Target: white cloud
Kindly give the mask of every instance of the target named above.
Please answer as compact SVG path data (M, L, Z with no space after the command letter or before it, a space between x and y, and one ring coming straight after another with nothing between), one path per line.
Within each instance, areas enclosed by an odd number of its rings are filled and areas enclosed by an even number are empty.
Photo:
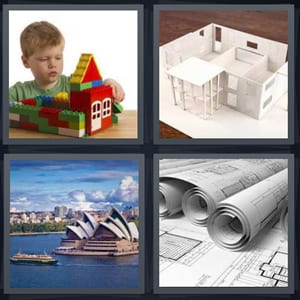
M104 192L97 190L99 191L94 191L90 193L87 194L87 198L91 201L95 202L104 201L106 197L105 196L103 193Z
M12 199L10 203L11 206L15 206L19 208L31 206L32 205L31 200L30 202L26 196L22 196L15 199Z
M120 184L118 189L114 191L111 191L107 196L108 199L120 200L121 201L128 202L137 201L138 199L138 182L134 180L132 176L125 176L122 180Z
M24 202L28 202L28 198L25 196L23 197L19 197L16 201L21 203Z
M71 201L84 202L86 201L86 195L84 191L75 190L75 191L70 192L69 195L71 199Z

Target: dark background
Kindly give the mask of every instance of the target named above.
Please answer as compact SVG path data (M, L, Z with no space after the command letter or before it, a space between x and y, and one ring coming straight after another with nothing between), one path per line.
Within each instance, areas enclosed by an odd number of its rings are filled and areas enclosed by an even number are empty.
M73 146L43 145L5 146L1 141L1 167L2 171L1 186L3 192L3 156L6 153L93 153L140 153L145 155L145 213L146 217L145 226L145 294L141 295L76 295L75 290L73 295L3 295L3 288L3 248L3 218L0 217L0 238L2 246L0 251L1 259L1 270L0 299L22 300L31 299L105 299L146 299L216 299L231 300L242 299L290 299L296 299L300 297L299 284L299 238L300 218L296 217L300 214L299 205L299 156L300 152L299 143L299 88L300 84L299 75L299 1L294 0L290 1L217 1L157 1L153 0L127 1L116 0L108 1L78 1L59 0L51 1L2 1L1 4L120 4L144 4L144 94L142 99L144 107L144 145L133 145L111 146L107 145L95 146ZM158 153L221 153L247 153L291 153L295 155L295 221L295 242L296 246L295 253L295 295L177 295L153 295L153 288L153 201L153 155ZM153 5L158 4L295 4L295 10L295 117L295 145L244 145L218 145L214 146L202 145L155 145L153 141L153 105L154 101L153 80ZM160 129L160 136L166 130L169 137L188 138L183 134L162 123ZM0 209L3 213L3 193L0 202ZM2 21L0 27L2 31Z

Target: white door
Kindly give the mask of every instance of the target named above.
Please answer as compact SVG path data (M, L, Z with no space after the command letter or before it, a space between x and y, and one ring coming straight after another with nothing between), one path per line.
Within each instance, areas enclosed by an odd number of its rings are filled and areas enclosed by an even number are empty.
M102 111L101 102L99 101L95 101L92 106L91 116L92 120L91 128L93 132L94 131L100 128L101 128L101 114L102 116L101 109Z

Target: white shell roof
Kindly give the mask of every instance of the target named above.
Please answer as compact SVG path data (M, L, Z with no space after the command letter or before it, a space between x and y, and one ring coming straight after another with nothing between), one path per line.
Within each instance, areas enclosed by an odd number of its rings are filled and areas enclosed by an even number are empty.
M78 226L68 225L67 227L67 231L69 230L71 231L81 239L88 238L88 236L86 232L80 227Z
M131 233L129 228L128 225L127 221L125 219L119 211L118 209L113 206L112 207L109 216L113 219L119 222L117 222L118 227L122 228L122 230L126 236L128 236L127 240L131 240ZM116 213L118 218L117 219L113 217L113 214Z
M89 222L86 223L80 220L77 220L77 224L84 230L89 237L91 237L93 235L94 231L94 230Z
M104 222L100 222L100 226L102 226L106 228L113 233L114 233L117 237L122 238L125 236L119 231L121 230L115 230L116 227L111 226L111 224L108 224Z
M133 222L129 222L128 225L130 229L132 238L135 239L137 239L138 241L139 237L139 232L135 223Z
M97 226L98 225L96 221L93 216L86 212L84 212L84 222L89 222L91 225L94 230Z
M124 238L126 238L126 236L123 232L118 226L115 222L115 219L114 219L110 217L109 217L103 222L107 224L112 228L114 228L114 230L118 231L121 237L122 236Z

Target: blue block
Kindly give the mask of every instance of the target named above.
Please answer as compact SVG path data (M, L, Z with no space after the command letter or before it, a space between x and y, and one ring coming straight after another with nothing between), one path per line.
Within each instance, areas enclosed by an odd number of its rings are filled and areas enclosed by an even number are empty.
M102 80L95 80L97 81L92 81L92 87L102 86L101 85L103 84Z
M54 98L53 96L41 95L36 97L37 101L41 101L42 105L42 106L51 107L51 104Z

